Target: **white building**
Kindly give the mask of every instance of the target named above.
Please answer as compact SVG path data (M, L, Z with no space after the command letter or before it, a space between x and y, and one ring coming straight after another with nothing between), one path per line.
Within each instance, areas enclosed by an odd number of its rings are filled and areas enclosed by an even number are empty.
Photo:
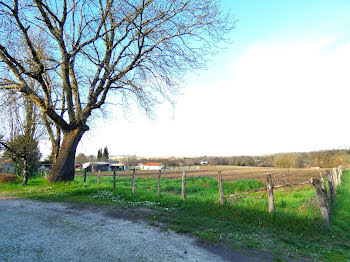
M164 168L164 164L162 163L144 163L146 164L141 164L139 165L141 170L160 170Z

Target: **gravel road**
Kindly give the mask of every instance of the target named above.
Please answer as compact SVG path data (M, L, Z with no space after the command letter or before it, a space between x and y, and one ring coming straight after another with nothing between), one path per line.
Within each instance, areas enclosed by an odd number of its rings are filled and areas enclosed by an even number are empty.
M273 257L269 254L264 252L244 254L225 248L219 245L204 243L193 237L168 231L164 231L148 225L140 219L140 214L132 214L126 210L115 207L84 206L75 204L57 203L49 203L24 199L1 199L0 204L0 261L272 261ZM139 213L144 213L148 210L139 210Z

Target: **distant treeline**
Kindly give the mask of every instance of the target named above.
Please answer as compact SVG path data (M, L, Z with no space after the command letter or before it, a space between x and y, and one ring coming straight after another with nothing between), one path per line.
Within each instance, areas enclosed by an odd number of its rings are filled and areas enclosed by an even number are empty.
M313 167L329 168L341 165L347 167L350 163L350 150L323 150L325 151L320 151L297 153L283 153L261 156L241 156L219 157L212 156L196 157L189 157L179 158L175 157L167 158L158 158L146 159L138 158L138 162L161 162L168 166L187 166L200 165L202 161L206 161L210 165L226 165L243 166L266 167L294 168Z

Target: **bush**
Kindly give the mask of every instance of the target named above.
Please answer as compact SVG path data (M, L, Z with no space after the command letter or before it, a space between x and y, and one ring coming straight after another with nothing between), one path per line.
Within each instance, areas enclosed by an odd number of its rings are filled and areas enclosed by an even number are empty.
M0 174L0 182L7 183L12 183L17 181L18 177L14 175L4 174Z

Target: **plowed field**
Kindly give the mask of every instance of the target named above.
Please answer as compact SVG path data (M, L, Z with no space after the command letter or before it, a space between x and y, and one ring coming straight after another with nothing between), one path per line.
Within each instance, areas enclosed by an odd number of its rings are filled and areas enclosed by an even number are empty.
M307 181L312 177L314 178L319 177L320 173L321 172L325 173L325 169L296 168L285 169L283 168L248 167L224 166L200 166L199 169L173 170L162 170L162 178L176 179L181 177L184 170L186 173L187 177L196 177L200 176L207 177L216 177L218 170L222 170L223 178L224 181L233 181L243 179L252 179L265 182L266 178L266 174L271 173L275 185L290 183L295 183ZM158 176L158 171L152 171L136 170L136 177L154 178ZM117 176L125 176L127 177L132 176L133 171L129 170L127 171L117 171ZM114 172L101 172L101 175L106 176L111 176ZM97 175L96 171L91 173L87 175Z

